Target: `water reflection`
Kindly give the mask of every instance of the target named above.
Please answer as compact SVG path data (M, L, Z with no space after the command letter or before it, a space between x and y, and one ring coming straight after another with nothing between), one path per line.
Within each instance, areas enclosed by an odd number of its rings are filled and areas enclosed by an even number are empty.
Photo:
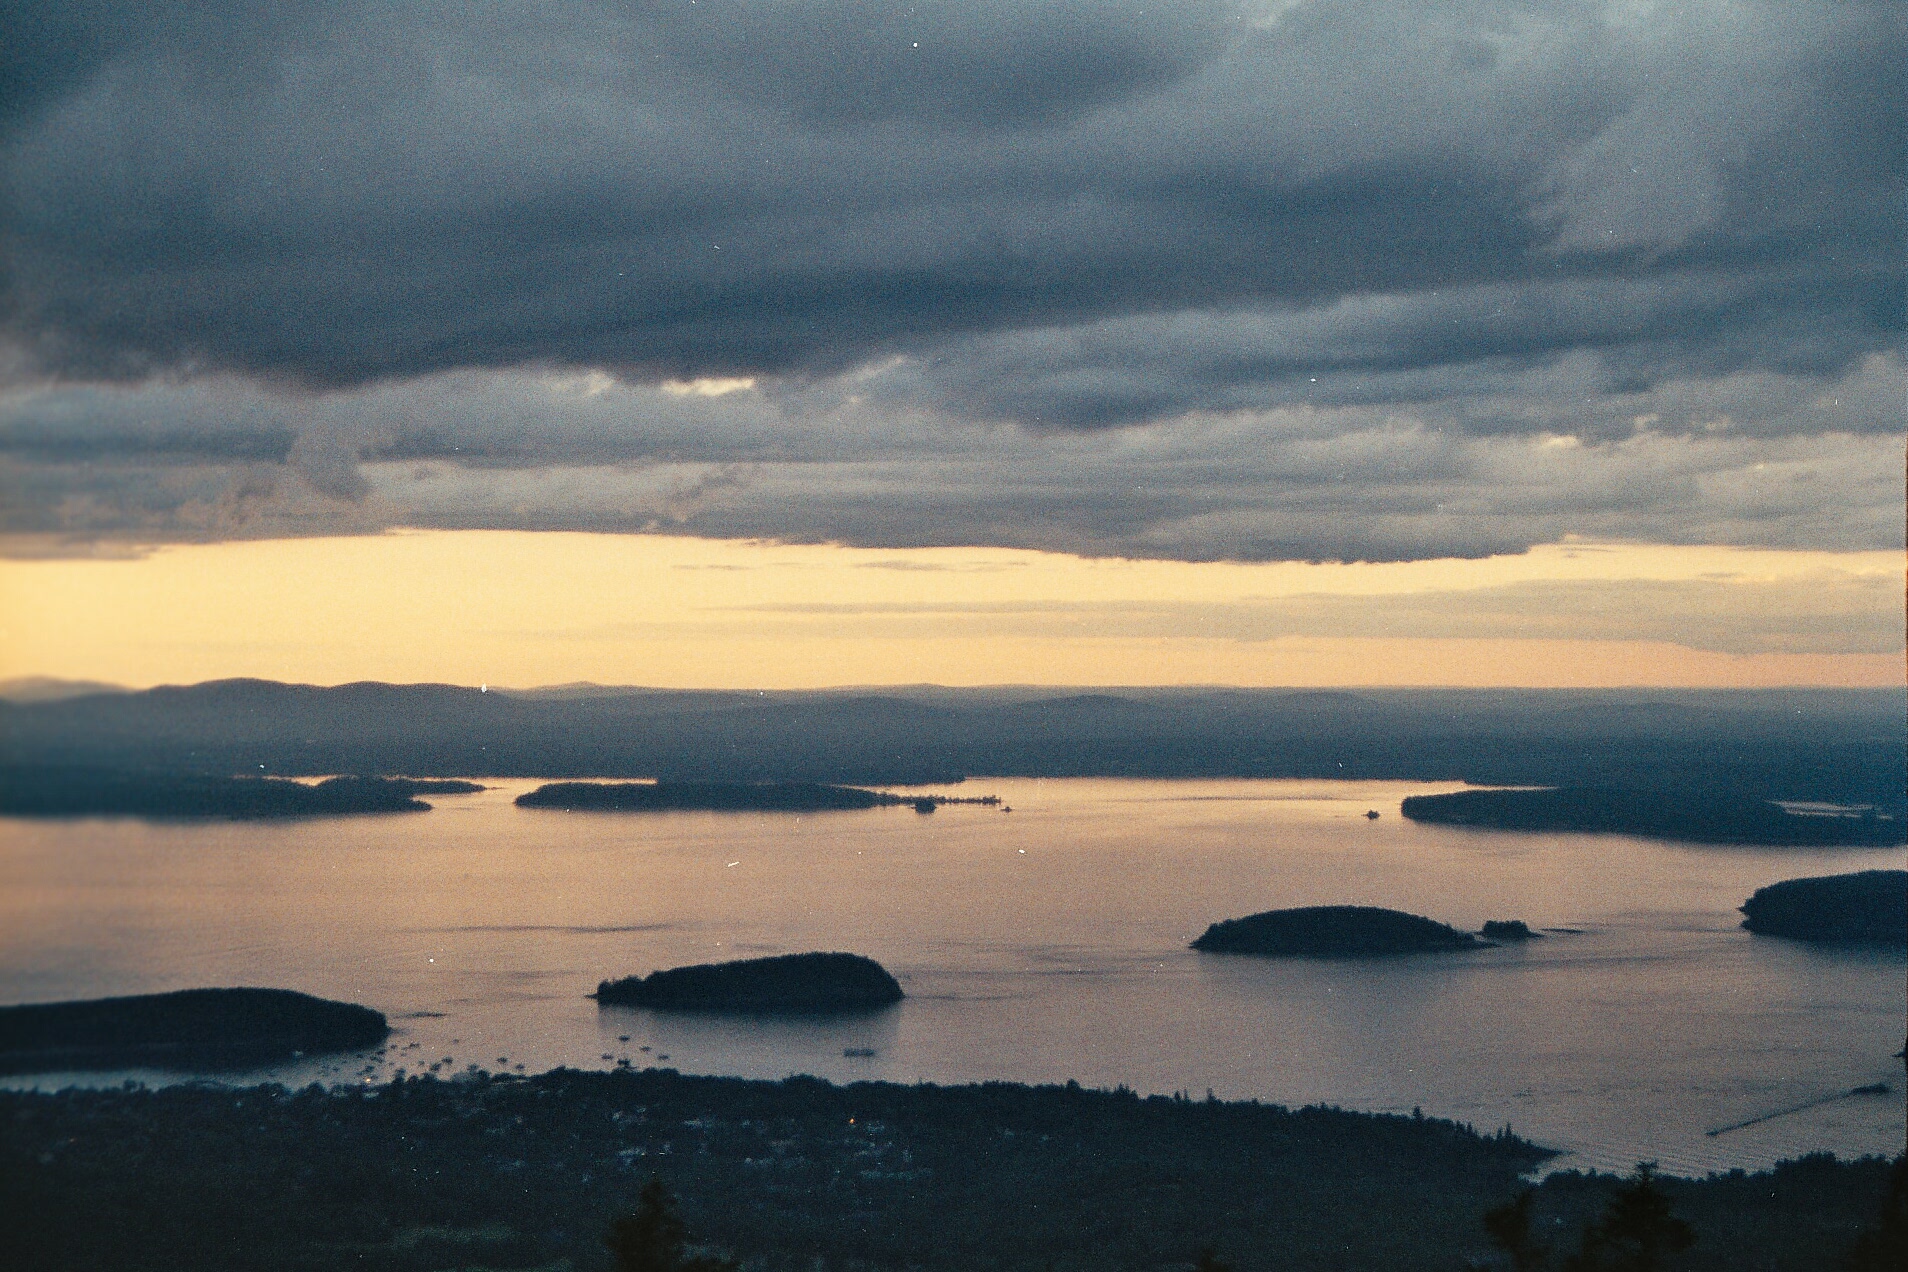
M1899 851L1700 848L1613 837L1495 833L1413 825L1395 815L1400 797L1450 787L1378 782L977 781L1016 812L950 805L929 819L904 809L814 815L565 813L514 808L519 781L471 796L436 797L433 815L269 825L146 825L131 821L0 824L0 991L17 1002L224 984L273 984L372 1005L392 1016L395 1034L382 1054L304 1062L268 1071L281 1082L364 1081L396 1070L641 1065L767 1077L805 1071L835 1080L1057 1081L1453 1116L1578 1151L1567 1163L1623 1168L1645 1157L1682 1171L1761 1164L1809 1150L1898 1152L1904 1129L1900 1096L1848 1098L1711 1137L1704 1132L1880 1080L1899 1084L1904 960L1888 953L1817 949L1741 932L1734 908L1757 887L1787 877L1902 864ZM601 980L679 964L805 950L845 950L874 956L901 979L908 1000L871 1018L748 1021L599 1007L585 996ZM1467 928L1514 917L1552 934L1524 945L1407 959L1315 963L1195 954L1184 947L1211 922L1277 906L1363 903L1410 910Z

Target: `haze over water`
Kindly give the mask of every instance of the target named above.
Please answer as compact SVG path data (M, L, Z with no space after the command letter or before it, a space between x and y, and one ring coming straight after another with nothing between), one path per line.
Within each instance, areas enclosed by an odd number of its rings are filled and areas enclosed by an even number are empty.
M355 1081L406 1071L665 1064L688 1072L941 1082L1061 1082L1453 1117L1569 1151L1553 1165L1621 1169L1648 1158L1677 1173L1762 1166L1806 1152L1898 1153L1905 1136L1899 1049L1908 1002L1900 954L1811 947L1741 931L1735 907L1757 887L1788 877L1902 865L1900 850L1776 850L1413 825L1397 816L1401 797L1455 787L1398 782L975 780L947 794L1000 794L1013 812L967 806L822 814L582 814L516 809L510 800L536 783L509 779L476 796L430 796L431 814L276 823L0 822L0 994L11 1003L239 984L282 986L375 1006L396 1029L383 1058L348 1057L261 1070L242 1080ZM599 1008L585 996L599 980L683 963L816 949L873 955L900 977L909 999L883 1014L828 1021L758 1021ZM1200 955L1185 947L1211 921L1284 906L1343 903L1396 907L1474 929L1494 917L1565 929L1522 947L1400 959L1331 962ZM1713 1137L1706 1132L1884 1080L1892 1094L1844 1098ZM115 1074L11 1079L43 1087L124 1079Z

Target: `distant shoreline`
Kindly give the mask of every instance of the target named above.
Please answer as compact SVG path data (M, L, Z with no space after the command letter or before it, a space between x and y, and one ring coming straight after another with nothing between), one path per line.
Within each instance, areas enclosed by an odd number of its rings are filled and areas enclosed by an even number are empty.
M130 816L155 819L209 819L254 820L428 811L431 806L415 797L420 793L461 793L483 789L475 783L451 780L336 776L312 785L277 776L237 776L24 765L0 766L0 815L55 818Z
M1402 816L1423 823L1526 832L1614 833L1699 843L1789 847L1893 847L1908 843L1908 822L1873 808L1852 816L1789 813L1778 802L1748 794L1583 788L1546 789L1470 790L1446 794L1411 796L1401 801Z
M926 813L943 804L998 805L997 796L951 797L931 794L903 795L851 786L808 782L601 782L571 781L547 783L514 799L517 807L573 811L641 812L660 811L770 811L781 812L838 811L907 806Z
M759 693L581 687L560 693L501 691L443 684L296 685L257 680L226 680L30 703L0 701L0 762L157 772L478 774L557 781L583 777L718 782L807 782L865 787L951 785L977 773L999 777L1263 778L1461 781L1474 785L1748 792L1770 799L1876 805L1908 815L1908 728L1900 691L1261 690L1220 687L1100 690L893 688Z

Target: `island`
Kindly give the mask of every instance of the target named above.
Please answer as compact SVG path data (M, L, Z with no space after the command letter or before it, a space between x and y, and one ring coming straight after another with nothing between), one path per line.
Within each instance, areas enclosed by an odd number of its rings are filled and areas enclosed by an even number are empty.
M752 783L659 781L623 783L568 782L549 783L516 798L518 807L589 811L824 811L862 809L916 803L915 799L861 788L805 782Z
M1481 935L1486 939L1493 942L1514 941L1523 941L1542 938L1541 934L1533 931L1523 920L1491 920L1485 922L1481 930Z
M1908 949L1908 870L1871 870L1840 875L1792 879L1760 888L1739 909L1746 916L1741 926L1755 933L1817 942L1879 944Z
M517 806L572 811L761 811L794 812L852 810L885 807L910 806L918 812L931 812L943 804L999 805L998 796L965 797L900 795L857 787L809 782L658 781L648 782L551 782L515 798Z
M594 996L600 1005L623 1005L672 1010L768 1013L819 1013L866 1010L889 1006L905 997L896 979L875 961L860 955L838 952L796 954L681 967L600 983Z
M1358 957L1489 948L1492 943L1428 918L1394 910L1363 906L1319 906L1276 910L1212 924L1190 947L1203 952L1296 957Z
M135 1068L187 1070L242 1069L307 1054L349 1051L376 1045L389 1035L385 1015L366 1007L274 988L203 988L156 994L0 1007L0 1074Z
M488 788L481 784L461 779L388 777L379 779L392 788L400 789L411 795L428 794L463 794L480 792Z
M1792 812L1775 800L1729 791L1683 792L1626 789L1561 787L1534 789L1488 789L1404 798L1400 810L1407 819L1424 823L1523 831L1615 833L1691 842L1792 846L1897 846L1908 842L1908 821L1872 808Z
M413 797L428 784L412 780L368 777L334 777L311 785L282 778L137 771L118 771L42 766L7 766L0 769L0 815L42 817L130 816L160 819L216 818L237 820L325 816L345 814L429 811L430 805Z

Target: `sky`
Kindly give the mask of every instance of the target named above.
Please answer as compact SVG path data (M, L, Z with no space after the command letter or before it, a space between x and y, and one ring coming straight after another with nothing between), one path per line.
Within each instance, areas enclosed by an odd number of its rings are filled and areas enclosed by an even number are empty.
M0 5L0 671L154 684L245 673L324 683L361 679L785 686L845 683L1900 684L1904 515L1904 9L1896 3L992 3L679 0L566 5L72 3Z

